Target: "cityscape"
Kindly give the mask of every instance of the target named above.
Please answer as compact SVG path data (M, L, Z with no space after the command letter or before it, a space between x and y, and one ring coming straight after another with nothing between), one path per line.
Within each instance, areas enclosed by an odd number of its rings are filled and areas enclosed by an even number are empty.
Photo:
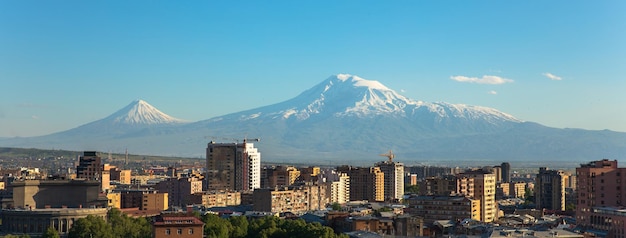
M623 168L618 167L617 161L604 159L581 164L573 170L558 170L542 167L521 172L508 162L471 167L433 166L407 166L391 151L379 154L382 160L368 166L353 166L348 164L337 166L320 165L298 166L263 162L260 149L255 145L260 139L245 139L235 142L207 142L205 160L179 159L146 160L129 155L91 151L63 153L77 154L76 158L59 156L37 158L31 164L43 166L38 167L15 164L15 160L3 156L1 170L2 233L8 236L49 237L50 233L62 237L80 237L81 219L110 219L111 212L127 219L144 219L144 233L136 237L234 237L232 233L219 234L219 229L207 223L209 218L227 221L243 217L249 220L272 218L284 220L303 220L308 223L320 223L331 234L350 237L565 237L620 237L623 232L624 213L620 191ZM41 156L55 151L40 151ZM240 237L257 237L249 233ZM17 158L24 162L31 159Z
M379 237L486 238L509 237L626 238L626 195L621 192L626 179L626 79L626 1L368 1L282 1L76 1L0 0L0 238L374 238Z

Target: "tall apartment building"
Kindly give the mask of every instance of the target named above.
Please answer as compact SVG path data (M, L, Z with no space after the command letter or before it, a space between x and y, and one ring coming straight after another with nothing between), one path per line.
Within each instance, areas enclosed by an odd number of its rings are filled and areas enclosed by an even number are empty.
M550 170L545 167L541 167L535 181L535 203L537 209L560 210L562 211L565 210L565 174L563 171L555 170Z
M245 139L243 143L220 143L210 142L207 147L206 152L207 174L206 178L207 182L208 190L219 190L242 191L253 190L261 187L260 169L261 153L254 147L253 143L248 143Z
M179 178L175 177L173 178L169 178L165 181L159 182L156 187L159 192L166 193L168 194L168 200L170 205L173 206L184 207L188 205L192 204L192 194L202 192L202 180L196 177L185 177Z
M376 166L380 168L384 175L384 194L385 200L402 200L404 193L404 164L402 163L392 161L393 156L392 155L388 161L383 161L376 163Z
M511 182L511 167L509 163L508 162L504 162L500 165L501 169L501 174L502 182Z
M460 179L461 178L473 179L474 183L474 192L473 196L469 194L464 194L467 196L480 201L481 209L481 217L480 221L485 222L492 222L498 219L498 208L497 203L495 198L496 190L496 176L492 172L487 170L480 169L478 170L472 170L466 171L457 175Z
M503 176L502 167L499 165L495 166L494 165L491 169L493 170L493 172L496 176L496 182L499 183L503 182Z
M626 188L626 168L618 168L618 164L617 160L605 160L593 161L576 168L576 177L577 195L578 201L576 205L576 217L577 225L588 228L587 232L596 231L602 232L604 237L626 237L626 211L623 209L626 204L626 194L622 188Z
M372 167L362 168L347 166L341 166L337 168L337 172L349 174L350 180L350 200L354 201L357 200L366 200L371 202L376 201L384 201L385 197L384 174L379 167Z
M102 170L103 170L103 166L101 162L101 157L99 157L95 151L84 151L82 156L79 157L79 163L76 169L76 177L80 179L93 180L101 180Z
M330 182L329 186L330 190L330 203L335 203L344 204L350 201L350 177L345 173L337 173L338 180L336 181Z

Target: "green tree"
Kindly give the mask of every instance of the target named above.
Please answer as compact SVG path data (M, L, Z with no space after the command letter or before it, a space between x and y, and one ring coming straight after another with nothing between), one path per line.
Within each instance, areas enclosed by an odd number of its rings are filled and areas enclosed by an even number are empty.
M331 204L331 206L333 210L338 211L340 211L342 207L341 206L339 203L335 202Z
M90 215L85 218L81 218L76 220L69 232L68 235L69 238L114 238L113 231L110 225L102 218L97 216Z
M248 233L249 223L246 217L244 216L231 216L229 219L232 228L230 232L230 237L233 238L243 238L247 237Z
M44 234L43 233L42 238L60 238L60 236L56 229L55 229L51 226L49 226L46 230Z
M420 193L419 188L419 186L417 185L411 185L405 184L405 190L404 188L405 194L418 194Z
M231 230L232 225L227 221L214 214L205 214L202 219L205 224L204 229L204 233L207 238L228 238Z
M144 218L135 218L129 217L118 209L113 208L109 210L108 215L108 222L112 229L114 237L135 238L147 238L151 237L151 224Z

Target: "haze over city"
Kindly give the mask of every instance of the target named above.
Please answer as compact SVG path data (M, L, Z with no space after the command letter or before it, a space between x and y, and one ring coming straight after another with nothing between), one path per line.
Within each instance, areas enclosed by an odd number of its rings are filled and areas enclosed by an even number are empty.
M353 1L211 3L207 2L94 2L72 1L54 2L2 1L0 5L0 122L0 137L37 136L62 131L103 118L136 99L146 100L171 116L191 121L195 121L276 103L292 98L331 75L347 73L378 81L409 98L428 102L441 101L452 103L492 107L520 119L559 128L607 129L626 132L626 110L622 110L626 99L625 66L626 3L618 1L594 2L573 1L523 2L516 3L483 1L469 3L397 2L392 3Z

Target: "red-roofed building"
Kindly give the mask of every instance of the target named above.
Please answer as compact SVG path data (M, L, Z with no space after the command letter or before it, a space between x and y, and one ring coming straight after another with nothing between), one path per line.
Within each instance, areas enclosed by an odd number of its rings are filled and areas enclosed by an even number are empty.
M156 217L152 225L152 237L157 238L203 238L203 230L204 224L201 220L194 216L186 214L163 214Z

